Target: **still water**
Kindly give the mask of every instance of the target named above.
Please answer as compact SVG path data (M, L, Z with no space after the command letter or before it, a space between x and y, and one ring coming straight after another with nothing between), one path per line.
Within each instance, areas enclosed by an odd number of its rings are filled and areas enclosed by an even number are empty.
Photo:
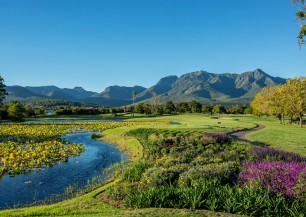
M127 156L123 154L114 146L110 144L95 140L91 138L92 133L76 133L62 137L66 140L73 143L83 144L85 147L85 151L80 156L73 158L69 158L68 162L62 162L52 167L47 168L27 174L19 175L15 177L5 176L0 181L0 209L3 209L19 205L25 204L44 199L54 194L61 194L69 185L76 184L81 187L86 185L88 180L89 180L95 176L100 175L103 170L113 164L121 161L122 160L127 160Z

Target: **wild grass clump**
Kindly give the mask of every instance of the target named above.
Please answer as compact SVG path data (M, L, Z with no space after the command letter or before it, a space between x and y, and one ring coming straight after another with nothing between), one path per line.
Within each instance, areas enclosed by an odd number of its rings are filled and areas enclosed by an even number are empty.
M144 160L141 160L133 162L126 167L123 171L121 176L123 180L135 182L135 181L139 181L141 179L142 175L144 172L145 171L152 166L152 163L149 162Z

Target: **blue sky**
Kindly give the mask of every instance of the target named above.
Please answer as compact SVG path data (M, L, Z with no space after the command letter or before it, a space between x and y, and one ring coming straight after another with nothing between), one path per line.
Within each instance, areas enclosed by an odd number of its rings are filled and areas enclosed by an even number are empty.
M260 68L271 75L283 77L306 76L306 46L300 49L297 40L299 26L295 19L296 6L292 5L290 0L255 0L251 1L239 0L77 0L0 0L0 74L5 80L6 85L39 86L52 84L61 87L70 87L81 86L86 89L100 92L110 85L119 85L126 86L141 85L147 87L153 85L162 77L170 75L179 75L198 70L204 70L214 73L239 73Z

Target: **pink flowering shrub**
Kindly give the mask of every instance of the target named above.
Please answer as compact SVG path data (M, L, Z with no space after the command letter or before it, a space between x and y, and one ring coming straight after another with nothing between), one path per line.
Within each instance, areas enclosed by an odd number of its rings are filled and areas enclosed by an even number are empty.
M306 195L306 164L294 162L272 161L265 161L267 162L246 163L244 167L239 175L239 183L243 185L246 184L260 184L264 186L268 190L275 193L282 193L284 196L292 198L300 198Z

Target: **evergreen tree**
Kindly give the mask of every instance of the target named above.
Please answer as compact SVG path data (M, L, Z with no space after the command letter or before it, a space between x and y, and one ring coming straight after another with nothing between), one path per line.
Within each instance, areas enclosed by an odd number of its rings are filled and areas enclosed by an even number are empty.
M7 96L7 92L5 88L7 86L4 84L4 80L0 75L0 105L3 105L3 99L4 101L6 94Z

